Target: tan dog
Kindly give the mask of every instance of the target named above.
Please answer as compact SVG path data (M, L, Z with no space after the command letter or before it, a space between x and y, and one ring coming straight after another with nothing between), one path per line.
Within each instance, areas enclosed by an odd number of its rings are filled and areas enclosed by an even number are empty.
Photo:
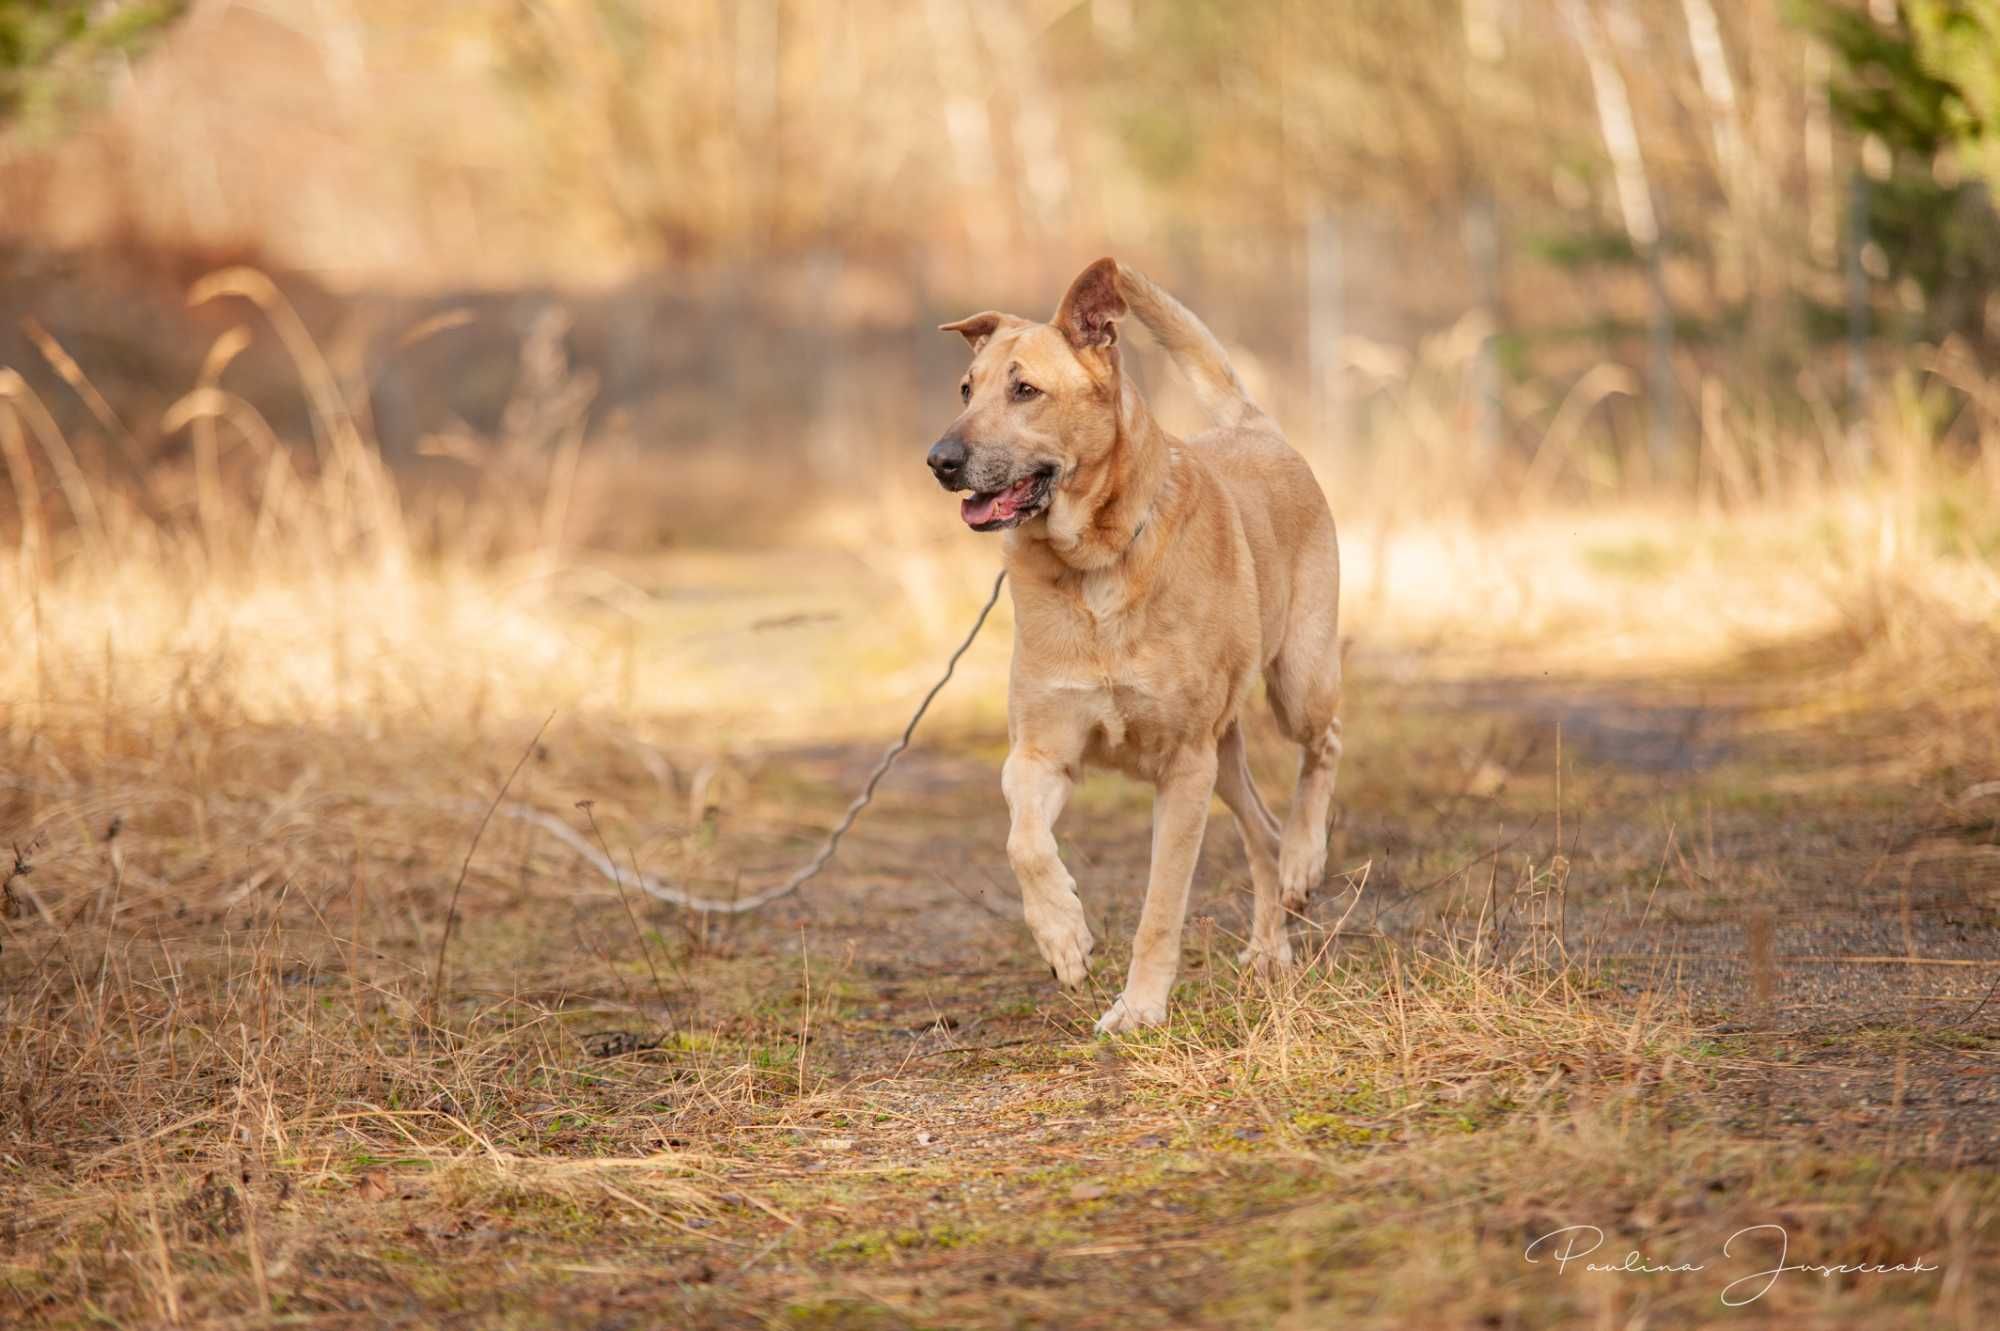
M929 453L929 466L948 491L969 490L961 515L976 531L1003 530L1016 622L1003 787L1011 814L1008 854L1021 886L1027 924L1062 984L1082 984L1094 940L1052 832L1082 763L1101 763L1156 785L1150 876L1123 995L1096 1025L1107 1033L1163 1022L1178 967L1184 916L1212 792L1232 810L1247 848L1255 901L1246 961L1269 968L1292 959L1284 912L1300 910L1324 873L1328 823L1341 744L1337 540L1327 503L1306 463L1247 395L1213 334L1176 300L1143 276L1106 257L1077 277L1048 325L990 311L942 327L965 336L975 355L960 391L966 408ZM1185 441L1164 433L1121 368L1116 324L1135 314L1185 371L1218 425ZM1260 674L1282 731L1304 751L1297 789L1282 829L1252 784L1238 715Z

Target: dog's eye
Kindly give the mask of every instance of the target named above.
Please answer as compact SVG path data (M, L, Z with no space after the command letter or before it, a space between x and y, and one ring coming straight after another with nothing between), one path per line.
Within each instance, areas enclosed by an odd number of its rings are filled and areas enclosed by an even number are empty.
M1026 382L1018 382L1013 386L1012 394L1015 400L1020 401L1029 400L1039 395L1041 390Z
M962 401L968 403L971 395L971 386L969 380L961 382L961 397Z

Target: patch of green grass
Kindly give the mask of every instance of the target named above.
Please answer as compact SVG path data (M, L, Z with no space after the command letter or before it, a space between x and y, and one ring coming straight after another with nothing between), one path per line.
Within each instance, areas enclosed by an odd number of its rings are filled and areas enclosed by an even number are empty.
M1748 1042L1744 1037L1734 1036L1705 1037L1690 1041L1686 1047L1687 1054L1692 1057L1710 1059L1741 1057L1748 1051Z
M1367 1145L1380 1139L1380 1130L1357 1124L1344 1115L1311 1110L1294 1111L1289 1120L1291 1126L1308 1139L1357 1146Z
M1894 1052L1914 1047L1976 1051L2000 1049L2000 1037L1986 1032L1970 1030L1937 1030L1914 1025L1877 1023L1860 1027L1827 1042L1825 1047L1857 1047Z
M1664 576L1674 568L1674 554L1665 545L1649 539L1642 538L1622 543L1585 546L1579 553L1585 566L1599 572L1639 580L1654 580Z
M947 1251L979 1242L982 1232L976 1228L944 1223L923 1226L863 1231L832 1241L820 1250L824 1258L837 1262L865 1262L881 1260L896 1254L923 1251Z
M1114 773L1099 771L1087 771L1074 787L1070 805L1076 812L1094 817L1113 815L1124 816L1142 814L1151 809L1153 792L1150 786Z
M789 1331L930 1331L930 1324L915 1322L880 1304L856 1299L820 1298L788 1303L778 1312L775 1325Z

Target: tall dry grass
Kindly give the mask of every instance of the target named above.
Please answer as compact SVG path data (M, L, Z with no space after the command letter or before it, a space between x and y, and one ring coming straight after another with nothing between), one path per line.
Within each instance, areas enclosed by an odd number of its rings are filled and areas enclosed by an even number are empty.
M714 469L765 471L763 458L648 457L590 434L594 374L567 361L563 315L552 308L528 330L498 432L433 434L421 450L458 466L464 485L416 485L384 461L364 384L341 379L276 284L252 269L226 269L198 282L189 299L244 318L221 335L159 425L187 448L149 461L83 366L43 331L35 344L128 467L87 461L22 374L0 369L0 448L14 501L0 577L14 611L9 723L17 740L86 699L161 699L203 676L207 701L251 722L332 721L380 730L392 715L528 718L557 707L661 718L724 713L763 734L806 733L856 706L870 725L895 712L872 678L900 700L971 618L995 552L963 533L902 445L863 420L829 420L856 483L829 500L804 489L769 555L686 550L664 561L585 549L592 532L645 525L620 514L664 470L693 487ZM1350 338L1342 362L1359 429L1337 446L1295 430L1343 525L1348 631L1365 649L1639 672L1713 665L1749 648L1843 632L1863 655L1914 663L1938 636L1991 628L2000 527L2000 404L1963 348L1921 354L1879 390L1869 416L1845 428L1828 411L1788 426L1779 406L1717 379L1703 385L1704 426L1691 473L1672 482L1634 482L1633 439L1603 429L1602 404L1633 388L1615 365L1587 369L1559 396L1507 404L1511 418L1547 422L1529 448L1481 452L1470 436L1480 329L1465 324L1404 352ZM297 369L312 437L282 440L251 402L228 387L230 365L259 338L275 338ZM450 331L449 313L406 331L401 346ZM969 695L992 685L998 663L979 654ZM1162 398L1176 397L1164 365L1142 370Z

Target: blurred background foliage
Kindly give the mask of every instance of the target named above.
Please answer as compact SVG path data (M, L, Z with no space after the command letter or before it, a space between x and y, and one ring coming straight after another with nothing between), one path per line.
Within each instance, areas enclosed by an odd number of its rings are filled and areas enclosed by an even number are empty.
M777 430L836 472L866 456L867 439L915 439L935 415L921 385L948 368L928 324L974 305L1045 310L1073 270L1105 251L1156 269L1211 318L1296 434L1330 452L1394 436L1434 470L1527 476L1538 493L1727 475L1762 488L1787 466L1831 472L1864 457L1884 386L1939 359L1978 362L2000 328L2000 240L1989 193L2000 164L2000 0L1347 0L675 0L470 0L434 7L375 0L252 0L34 5L0 0L0 225L15 297L87 343L118 343L132 394L199 359L180 333L151 337L125 271L119 331L90 320L92 271L120 263L160 278L159 321L169 288L228 258L280 272L315 331L345 319L390 448L413 453L454 421L497 422L523 332L557 290L575 315L565 347L598 381L589 429L713 449L732 431ZM426 317L456 299L507 336L458 338L427 397L406 375L425 354L383 352L384 319ZM1754 429L1802 440L1781 466L1714 452ZM1967 387L1932 375L1922 410L1949 423ZM0 328L7 364L36 359Z
M85 0L0 0L0 123L53 133L77 109L78 99L98 92L112 66L140 51L171 21L185 10L185 0L113 0L112 4Z
M1889 274L1914 281L1920 294L1920 333L1931 338L1956 334L1986 341L1988 304L2000 279L2000 235L1988 191L2000 175L2000 4L1990 0L1905 0L1897 5L1855 9L1827 0L1802 0L1793 10L1802 25L1825 41L1836 57L1829 98L1836 115L1865 147L1856 228L1880 246Z

